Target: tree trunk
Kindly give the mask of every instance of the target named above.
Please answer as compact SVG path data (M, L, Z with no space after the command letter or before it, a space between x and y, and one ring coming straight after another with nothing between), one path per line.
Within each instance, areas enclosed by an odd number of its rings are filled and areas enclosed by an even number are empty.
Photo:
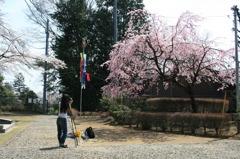
M177 86L185 91L189 96L191 100L192 113L197 113L198 111L198 106L196 104L194 96L193 86L195 85L191 84L193 85L186 85L188 84L184 85L179 83L175 81L174 82Z
M2 108L2 95L0 95L0 114L2 111L1 106Z
M196 104L195 99L192 93L190 96L192 109L192 113L197 113L198 112L198 108Z

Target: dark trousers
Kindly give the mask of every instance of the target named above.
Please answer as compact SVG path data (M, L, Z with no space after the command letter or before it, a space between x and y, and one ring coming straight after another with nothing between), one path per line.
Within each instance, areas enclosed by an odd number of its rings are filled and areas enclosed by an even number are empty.
M62 145L64 144L67 136L67 119L65 118L59 118L58 116L57 120L56 124L57 123L58 138L59 144Z

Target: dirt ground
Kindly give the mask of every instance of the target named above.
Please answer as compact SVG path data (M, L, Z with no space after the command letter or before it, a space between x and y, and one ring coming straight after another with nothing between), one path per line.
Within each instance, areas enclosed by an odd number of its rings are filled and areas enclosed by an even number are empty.
M111 120L108 118L95 117L97 116L91 117L90 116L84 118L76 117L75 122L76 128L82 132L84 132L87 127L92 127L96 137L94 139L80 140L80 142L87 146L113 145L139 144L146 144L163 143L161 144L170 143L186 143L221 142L226 142L236 141L236 140L240 141L240 136L236 135L236 128L232 127L230 131L225 134L224 133L222 138L214 137L197 136L180 134L176 133L162 132L151 130L140 130L135 127L129 128L129 126L123 126L111 124Z

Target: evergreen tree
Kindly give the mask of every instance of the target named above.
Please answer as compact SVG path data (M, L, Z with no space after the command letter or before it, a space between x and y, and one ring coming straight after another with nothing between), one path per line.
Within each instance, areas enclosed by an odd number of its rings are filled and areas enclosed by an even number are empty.
M19 95L19 99L21 100L25 99L24 98L23 92L26 87L25 83L24 85L25 80L23 75L20 73L14 77L16 78L14 81L13 87L15 88L13 88L15 92Z
M18 104L17 98L16 97L13 91L13 90L12 86L8 83L3 83L4 78L0 73L0 110L1 112L1 107L4 106L17 106Z
M79 104L80 91L79 68L79 62L80 58L79 54L82 50L81 44L83 39L86 35L86 22L85 24L86 18L87 6L85 0L70 0L66 1L62 0L56 3L57 11L52 14L52 18L57 22L57 26L61 34L55 38L53 43L52 48L56 55L56 57L62 60L67 64L67 68L58 70L60 78L60 85L64 86L61 91L61 93L66 93L73 97L74 101L73 106L78 106Z
M64 0L57 2L57 11L52 16L58 24L58 28L62 33L60 36L56 37L52 48L56 55L56 57L64 61L67 65L68 69L60 69L59 71L61 83L65 88L61 92L67 93L74 98L73 106L80 108L79 107L80 91L79 68L79 61L80 59L79 54L83 49L81 45L85 37L87 44L85 51L87 55L87 72L90 73L91 78L91 82L87 83L86 89L82 89L83 110L95 110L100 106L99 101L101 97L101 88L106 84L105 80L108 75L107 68L99 66L109 59L109 54L114 43L114 35L113 12L114 1L106 0L96 0L96 8L93 9L88 7L87 2L89 1L79 0L74 0L62 1ZM137 9L142 9L144 6L142 0L123 0L118 2L118 25L119 35L118 39L121 40L127 27L127 23L129 18L127 12Z
M8 83L3 83L4 78L1 74L0 72L0 112L2 107L3 106L10 106L15 107L19 106L18 100L17 97L14 93L12 85L11 85Z
M83 110L85 105L87 106L89 110L101 109L100 106L100 101L102 93L101 88L106 84L105 80L110 72L104 67L100 66L109 59L109 54L111 50L114 43L114 22L113 15L114 9L113 11L114 1L112 0L96 0L97 9L92 11L91 15L88 19L88 35L87 35L89 42L87 49L88 60L88 66L87 70L91 75L91 81L84 92L83 96L85 100L83 106ZM142 0L122 0L118 2L117 6L118 10L118 40L122 40L123 37L126 30L128 21L129 21L129 17L128 13L133 10L139 9L143 9L144 6Z
M34 103L34 99L36 101L38 97L34 91L27 89L26 88L25 97L24 108L28 110L37 110L37 108L39 105L39 103Z
M3 82L4 78L0 72L0 111L1 113L1 109L3 98L3 91L4 93Z
M24 109L31 110L31 106L33 106L33 104L32 103L28 103L28 99L30 98L32 99L36 99L38 98L35 92L29 89L24 83L25 80L23 75L20 73L14 77L17 78L14 81L13 88L14 90L17 94L19 99L22 106L24 106Z
M4 88L3 93L3 99L2 104L3 106L7 106L18 107L19 105L17 96L15 95L13 89L12 85L11 85L8 83L4 83L3 88Z

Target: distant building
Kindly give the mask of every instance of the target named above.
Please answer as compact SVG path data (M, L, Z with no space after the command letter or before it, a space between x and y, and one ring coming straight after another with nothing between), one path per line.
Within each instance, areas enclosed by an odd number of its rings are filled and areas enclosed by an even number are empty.
M229 101L229 112L235 112L236 110L235 91L235 86L231 86L227 88L224 90L220 90L218 91L219 86L220 88L220 84L216 83L208 82L204 82L194 86L194 96L197 98L219 98L223 99L224 97L224 93L227 92L227 98ZM144 96L151 97L178 97L187 98L189 97L187 93L185 91L174 84L170 83L168 88L166 89L163 88L165 87L161 84L158 85L145 90L144 92Z
M160 84L155 87L152 87L143 92L145 93L144 94L148 96L165 97L188 97L188 95L185 91L174 84L170 83L168 88L164 90L164 86ZM197 85L195 85L194 92L194 96L197 97L205 97L218 98L222 97L222 91L217 91L218 87L219 89L219 84L215 83L207 82L203 83L201 83Z

